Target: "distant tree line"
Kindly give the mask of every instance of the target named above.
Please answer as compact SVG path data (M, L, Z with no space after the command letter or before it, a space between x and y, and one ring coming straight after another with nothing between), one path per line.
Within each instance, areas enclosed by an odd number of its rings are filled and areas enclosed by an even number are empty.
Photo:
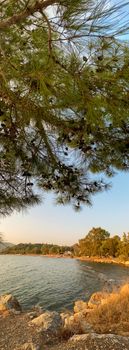
M118 235L114 235L113 237L110 237L110 233L100 227L96 228L93 227L85 237L85 238L79 240L78 244L74 244L74 255L79 256L86 256L90 257L94 256L103 257L118 257L122 260L128 260L129 256L129 233L124 233L121 239Z
M4 249L4 254L37 254L50 255L62 254L62 255L68 252L73 252L73 247L66 246L62 246L51 244L46 244L34 243L36 244L28 243L24 243L26 244L21 243L16 245L15 245L6 249Z
M77 243L72 246L61 246L53 244L49 244L37 243L34 244L30 243L24 243L26 244L21 243L4 249L3 253L10 254L31 254L54 255L58 255L56 254L62 255L72 253L72 256L77 256L82 257L80 256L95 257L108 257L119 258L122 260L129 260L129 233L123 233L122 237L115 235L111 237L109 232L104 229L100 227L95 228L93 227L86 236Z

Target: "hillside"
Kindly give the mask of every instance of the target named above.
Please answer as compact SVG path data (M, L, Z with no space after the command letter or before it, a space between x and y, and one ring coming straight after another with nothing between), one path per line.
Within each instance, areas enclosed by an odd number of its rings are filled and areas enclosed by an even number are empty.
M52 244L36 243L35 244L29 243L18 243L20 244L4 247L6 248L5 251L6 254L41 254L45 255L50 254L55 255L57 254L62 255L67 253L71 253L73 252L73 248L69 246L61 246Z
M4 243L0 243L0 252L6 249L7 248L11 247L14 245L12 243L8 242L2 242Z

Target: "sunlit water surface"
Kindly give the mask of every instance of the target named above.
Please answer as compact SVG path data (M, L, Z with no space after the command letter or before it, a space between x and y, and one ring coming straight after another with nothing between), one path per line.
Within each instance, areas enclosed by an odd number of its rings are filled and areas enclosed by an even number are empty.
M72 308L75 301L79 299L87 300L93 292L103 289L104 281L100 277L103 273L107 279L112 279L123 282L129 281L129 268L123 266L113 265L112 264L92 263L71 259L62 258L60 259L37 256L24 256L2 255L0 257L0 294L11 293L16 296L24 308L30 308L38 304L39 305L46 309L59 311Z

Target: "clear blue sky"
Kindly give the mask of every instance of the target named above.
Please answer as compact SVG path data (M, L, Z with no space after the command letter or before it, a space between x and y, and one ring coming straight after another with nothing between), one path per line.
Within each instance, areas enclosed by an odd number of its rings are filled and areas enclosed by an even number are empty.
M83 207L83 209L80 213L76 213L70 206L55 206L53 195L47 195L43 204L34 208L23 214L14 214L11 216L0 220L0 231L4 233L5 239L11 242L50 242L62 244L72 244L85 235L93 226L96 227L100 226L108 230L112 234L121 234L129 231L129 173L121 173L113 178L113 185L111 190L97 195L93 198L93 205L91 208L87 207Z

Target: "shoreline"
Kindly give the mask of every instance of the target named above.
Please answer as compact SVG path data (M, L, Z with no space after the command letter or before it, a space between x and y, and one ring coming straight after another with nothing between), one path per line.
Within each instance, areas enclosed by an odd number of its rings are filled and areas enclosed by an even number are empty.
M115 264L119 265L123 265L127 267L129 267L129 260L125 261L121 261L116 258L109 258L91 257L82 256L80 257L76 257L77 260L91 262L100 263Z
M77 256L64 255L56 254L45 254L47 255L39 254L20 254L22 253L12 254L14 253L8 254L0 253L0 255L4 255L19 256L28 256L39 257L43 257L59 259L63 258L66 259L73 259L83 261L99 263L114 264L120 265L124 265L125 267L129 267L129 260L125 261L121 261L116 258L106 258L97 257Z
M111 291L97 291L92 294L87 301L79 300L75 300L72 312L65 310L61 312L51 311L36 307L27 310L23 310L17 298L10 294L0 295L0 331L1 335L0 342L0 348L10 350L42 350L76 350L83 349L92 350L103 349L120 350L122 344L122 349L128 349L129 342L128 319L129 287L129 283L117 288L117 289L114 293L113 287ZM114 315L119 312L120 319L117 318L114 324ZM125 313L127 321L124 323ZM76 338L80 341L76 343ZM110 312L110 318L108 317Z
M68 258L72 259L76 257L73 256L69 256L57 254L53 255L55 254L45 254L47 255L39 254L27 254L15 253L17 254L10 253L6 253L2 252L4 253L0 253L1 257L3 255L10 256L8 255L15 256L27 256L40 257L55 258Z

